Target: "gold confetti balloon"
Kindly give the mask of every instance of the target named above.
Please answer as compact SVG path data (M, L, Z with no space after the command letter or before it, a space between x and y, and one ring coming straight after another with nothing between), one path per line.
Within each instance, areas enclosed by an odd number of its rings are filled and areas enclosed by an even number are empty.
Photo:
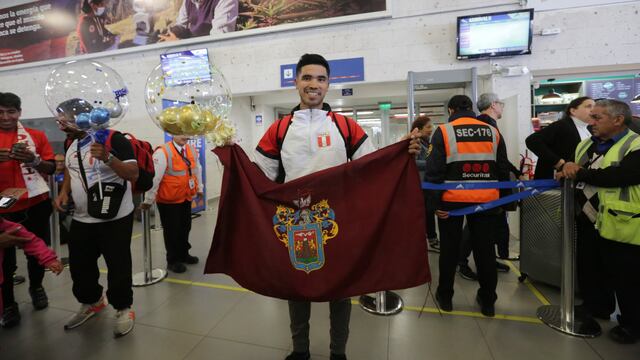
M228 121L232 103L232 96L224 76L215 66L211 65L209 69L209 76L200 74L190 78L188 72L177 75L170 70L165 72L160 64L152 70L148 78L145 91L145 102L148 113L155 124L164 131L173 135L197 136L210 134L216 131L222 120ZM228 134L228 128L223 131Z
M175 135L181 135L182 130L178 123L179 111L180 113L179 107L172 106L165 109L158 115L157 114L156 122L162 130L170 134Z

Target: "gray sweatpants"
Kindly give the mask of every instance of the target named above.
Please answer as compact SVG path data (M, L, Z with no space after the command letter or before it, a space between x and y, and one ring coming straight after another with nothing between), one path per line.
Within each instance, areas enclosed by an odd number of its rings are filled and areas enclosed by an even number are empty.
M351 310L351 304L350 299L341 299L343 300L330 301L330 352L337 355L345 354L349 331L349 325ZM304 301L289 301L290 327L292 335L293 345L293 351L298 352L309 352L309 322L311 311L311 303Z

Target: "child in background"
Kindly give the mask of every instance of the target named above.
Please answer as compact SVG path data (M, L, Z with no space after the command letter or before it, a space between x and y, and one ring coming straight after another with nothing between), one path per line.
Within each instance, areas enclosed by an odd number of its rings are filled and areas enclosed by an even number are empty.
M37 258L39 263L50 270L57 275L61 273L64 267L52 250L47 247L44 241L25 229L19 224L6 220L0 217L0 286L3 282L2 261L4 257L4 247L16 245L22 247L26 253ZM0 293L0 317L2 314L2 298Z

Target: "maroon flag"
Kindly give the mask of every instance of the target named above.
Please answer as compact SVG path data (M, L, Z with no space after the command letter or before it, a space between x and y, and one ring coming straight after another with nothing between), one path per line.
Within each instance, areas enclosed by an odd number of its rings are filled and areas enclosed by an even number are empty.
M424 206L418 174L414 158L407 153L408 141L402 141L354 161L281 184L270 181L237 145L213 149L225 167L216 228L204 273L224 273L229 275L245 288L267 296L293 300L325 301L380 291L413 287L431 280L427 255Z

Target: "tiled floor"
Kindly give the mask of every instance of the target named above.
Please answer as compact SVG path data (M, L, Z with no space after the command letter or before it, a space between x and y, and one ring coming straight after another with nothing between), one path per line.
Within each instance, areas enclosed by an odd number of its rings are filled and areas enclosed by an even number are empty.
M16 291L23 318L19 327L12 329L0 329L0 360L150 359L157 360L181 359L282 360L291 349L286 302L257 295L239 288L233 280L224 275L203 275L203 263L191 267L185 274L172 274L162 283L133 290L137 319L134 331L124 338L114 339L111 333L113 309L109 309L79 328L65 332L62 325L78 306L71 293L71 282L68 270L58 277L47 274L46 286L50 299L50 307L42 311L33 311L25 284L17 286ZM562 335L535 320L535 311L542 303L527 286L518 282L515 271L499 275L497 318L489 319L480 315L474 301L477 284L458 277L456 282L453 314L438 314L432 299L428 300L423 314L418 316L428 290L426 286L399 291L406 304L405 310L397 316L380 317L367 314L354 304L348 352L349 359L362 360L460 359L469 360L534 360L577 359L640 360L640 344L628 346L614 344L605 334L616 323L601 321L605 335L595 339L587 340ZM327 359L329 350L328 304L315 304L312 308L311 349L312 359ZM215 213L206 213L202 217L195 219L192 234L193 253L206 259L215 221ZM164 266L161 233L153 232L153 254L158 266ZM132 242L135 272L141 270L142 239L138 234ZM558 290L538 284L536 288L552 303L558 303ZM432 272L437 273L437 254L431 254ZM19 275L25 273L24 257L20 256ZM133 234L141 233L138 223Z

